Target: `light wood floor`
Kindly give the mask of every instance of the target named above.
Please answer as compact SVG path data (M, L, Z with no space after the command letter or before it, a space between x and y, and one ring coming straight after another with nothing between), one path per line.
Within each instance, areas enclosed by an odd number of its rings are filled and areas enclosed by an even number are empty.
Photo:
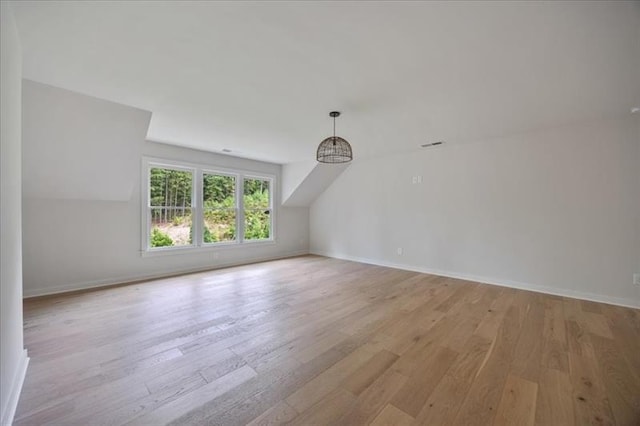
M220 424L377 425L445 424L466 425L640 425L640 311L315 256L306 256L70 295L25 301L25 341L31 360L16 417L16 425Z

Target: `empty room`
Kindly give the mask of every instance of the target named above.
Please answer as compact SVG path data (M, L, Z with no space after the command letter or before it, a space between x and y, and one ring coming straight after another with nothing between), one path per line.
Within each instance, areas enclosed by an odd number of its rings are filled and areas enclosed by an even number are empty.
M640 1L9 1L1 0L1 174L0 425L174 425L534 425L539 426L640 425Z

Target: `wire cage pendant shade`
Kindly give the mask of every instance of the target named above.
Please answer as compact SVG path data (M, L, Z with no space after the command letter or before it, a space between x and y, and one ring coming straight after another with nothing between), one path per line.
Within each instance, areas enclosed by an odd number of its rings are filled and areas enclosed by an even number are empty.
M333 136L327 138L322 141L318 147L317 152L317 162L334 164L339 163L345 163L351 161L353 157L352 149L349 143L345 139L335 135L335 118L340 116L340 112L334 111L329 114L334 120L334 129Z

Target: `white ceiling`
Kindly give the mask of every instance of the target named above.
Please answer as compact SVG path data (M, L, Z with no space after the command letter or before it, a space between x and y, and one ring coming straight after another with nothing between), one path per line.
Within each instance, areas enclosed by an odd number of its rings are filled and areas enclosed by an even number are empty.
M23 45L24 77L68 89L152 111L149 139L214 151L231 148L233 155L280 163L314 159L317 144L333 131L328 112L335 109L344 112L337 124L338 134L351 141L356 157L417 149L420 144L442 139L458 143L630 113L630 107L640 105L640 2L631 2L363 2L95 2L24 1L12 3Z

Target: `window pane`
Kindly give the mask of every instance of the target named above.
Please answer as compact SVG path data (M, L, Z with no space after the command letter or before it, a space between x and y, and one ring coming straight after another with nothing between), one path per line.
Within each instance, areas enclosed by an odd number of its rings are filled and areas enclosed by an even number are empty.
M211 174L203 174L203 199L204 206L203 217L204 221L203 234L204 243L236 241L236 196L235 198L236 181L235 177L231 176Z
M151 219L149 233L149 247L153 248L175 246L184 246L192 244L192 229L191 208L159 207L150 207L150 213Z
M235 177L229 176L210 174L203 174L203 198L205 208L235 208Z
M248 178L244 180L244 206L245 210L250 209L270 209L270 180L254 179Z
M204 211L204 243L209 243L235 241L236 239L236 209L210 209Z
M191 245L191 235L192 213L191 209L193 176L192 172L158 167L152 167L149 174L150 213L151 221L149 225L149 248Z
M192 185L193 174L188 171L181 171L170 169L153 167L150 171L150 206L178 207L182 208L191 207Z
M245 210L245 223L244 236L245 240L269 239L271 235L271 229L270 210Z

